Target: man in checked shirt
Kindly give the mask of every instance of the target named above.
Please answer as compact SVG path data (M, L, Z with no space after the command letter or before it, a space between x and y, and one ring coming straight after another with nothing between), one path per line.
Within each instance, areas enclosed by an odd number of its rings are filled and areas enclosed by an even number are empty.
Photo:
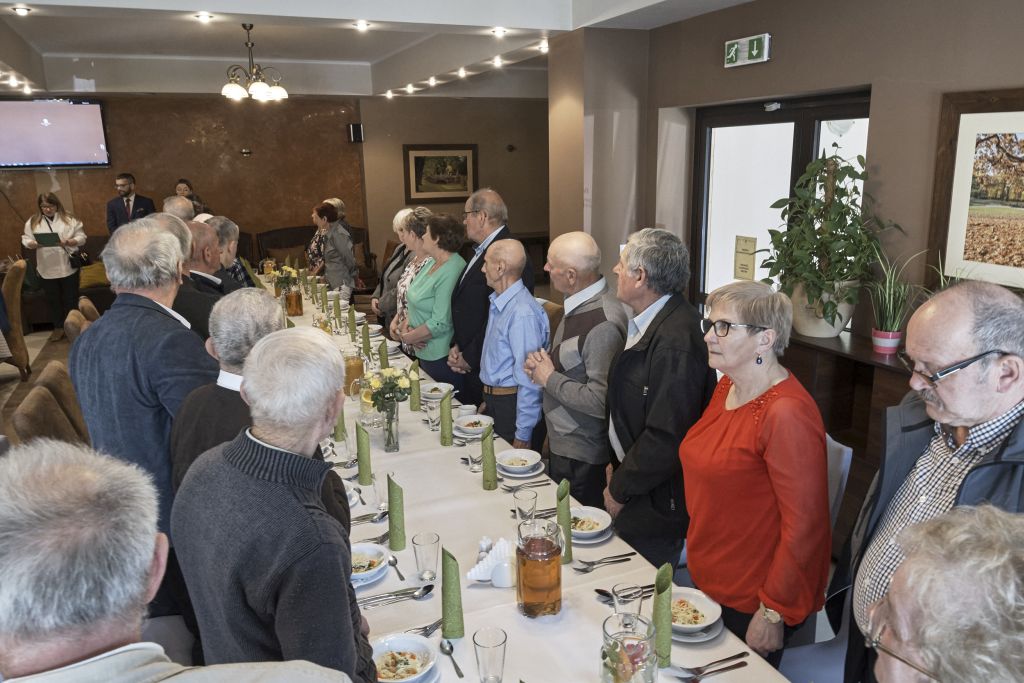
M876 649L865 649L865 634L868 628L868 608L887 594L892 576L905 558L897 537L904 528L941 515L956 505L975 505L986 501L1011 512L1024 512L1024 302L1011 291L994 284L968 280L936 294L913 314L908 325L906 347L899 356L911 371L910 386L914 391L898 406L887 409L881 467L873 483L846 548L850 562L840 561L829 594L852 583L850 638L846 658L845 683L876 681L872 672L875 660L899 649L898 642L883 643ZM892 664L907 667L907 675L918 676L902 655ZM836 627L841 605L831 604L830 614ZM894 640L899 636L890 627L885 636Z

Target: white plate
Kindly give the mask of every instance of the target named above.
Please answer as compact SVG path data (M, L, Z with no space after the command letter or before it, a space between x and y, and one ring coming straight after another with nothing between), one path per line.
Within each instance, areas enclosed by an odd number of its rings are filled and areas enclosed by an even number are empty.
M362 554L381 559L380 565L366 572L357 574L353 571L352 576L356 581L363 582L371 580L378 577L382 574L386 573L389 566L387 561L388 555L388 550L381 545L368 543L357 543L351 545L351 555Z
M705 629L696 633L686 634L673 631L671 636L672 640L676 642L689 644L700 643L712 640L720 634L724 627L724 621L720 619Z
M533 471L541 460L541 454L528 449L509 449L496 454L497 461L502 470L508 473L517 474ZM526 460L528 464L522 465L510 465L506 462L513 458L521 458Z
M674 587L672 591L672 602L681 598L688 600L697 609L705 615L706 619L704 623L693 625L681 625L673 622L672 627L673 634L694 634L708 628L708 624L712 624L720 619L722 611L719 604L697 589L685 587Z
M386 577L389 573L383 572L371 578L363 579L359 579L353 578L351 581L352 586L357 590L377 583Z
M473 436L483 434L488 426L493 425L494 421L492 417L485 415L467 415L454 418L454 425L460 433ZM468 426L474 422L480 422L479 426Z
M359 494L353 490L346 487L347 498L350 508L351 508L358 504L359 500Z
M447 383L429 382L425 382L421 384L421 400L434 401L440 401L447 392L453 391L453 385ZM431 390L435 388L439 389L436 393Z
M586 546L597 545L606 541L613 537L613 528L608 528L601 534L595 537L584 539L578 539L574 537L572 541L573 546Z
M526 472L521 473L511 472L509 471L499 464L497 466L497 471L501 476L514 479L527 479L543 473L545 471L543 462L538 462L534 467Z
M592 519L600 524L597 529L590 531L584 531L572 530L572 534L573 540L594 538L603 535L611 526L611 517L607 512L598 508L585 506L575 506L570 508L571 517L583 517Z
M404 633L390 635L372 642L374 662L377 662L387 651L397 651L416 652L424 662L424 667L419 674L407 678L401 679L402 683L423 683L430 677L431 671L437 668L435 665L439 656L437 646L431 641L419 635Z

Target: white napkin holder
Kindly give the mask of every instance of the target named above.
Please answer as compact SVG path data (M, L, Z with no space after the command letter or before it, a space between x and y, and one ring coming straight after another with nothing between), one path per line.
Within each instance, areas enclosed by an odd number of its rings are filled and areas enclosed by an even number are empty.
M474 581L491 582L495 587L506 588L515 585L514 554L516 548L507 540L502 538L493 544L492 549L466 574L467 578Z

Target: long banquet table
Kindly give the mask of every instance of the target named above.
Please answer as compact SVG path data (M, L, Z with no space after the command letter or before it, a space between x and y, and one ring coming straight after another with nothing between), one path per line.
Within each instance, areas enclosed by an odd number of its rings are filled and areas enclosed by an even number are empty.
M400 581L391 568L383 580L356 590L359 598L419 584L411 539L417 532L439 533L441 544L459 560L466 637L454 641L454 656L466 675L465 682L478 681L472 635L477 629L487 626L503 628L508 636L503 680L512 683L580 683L599 680L603 621L613 610L598 600L593 588L609 589L618 582L649 584L655 579L655 568L638 555L627 563L609 566L581 575L565 565L562 569L562 605L559 615L529 619L518 612L515 588L498 588L465 578L476 562L481 538L515 540L515 520L511 517L512 495L501 490L483 491L481 473L471 473L459 457L480 454L479 442L462 447L441 447L438 432L430 432L423 422L423 413L412 413L407 402L400 404L400 451L384 453L382 429L370 430L372 469L378 477L391 473L403 488L407 547L395 553L406 581ZM418 601L412 600L364 611L374 638L431 623L441 616L440 559L434 593ZM698 644L673 643L672 663L684 666L696 666L749 649L741 640L726 630L710 641ZM718 675L714 680L721 683L768 683L787 680L752 651L746 667ZM596 546L574 546L574 559L595 559L632 550L615 535ZM387 529L387 523L353 526L352 543L376 536ZM555 484L538 488L537 508L555 506ZM441 655L439 680L448 683L460 682L449 660ZM290 318L296 326L312 325L315 308L308 299L304 300L304 315ZM361 407L358 399L345 401L345 413L351 433ZM357 504L352 510L353 516L372 511L374 492L363 486L363 496L368 506ZM346 334L332 338L342 350L353 348ZM511 446L495 438L497 453ZM676 681L663 670L658 681ZM644 611L649 616L651 600L645 600ZM431 638L436 644L440 639L440 629ZM354 470L339 470L343 476L354 474ZM409 365L404 357L394 366Z

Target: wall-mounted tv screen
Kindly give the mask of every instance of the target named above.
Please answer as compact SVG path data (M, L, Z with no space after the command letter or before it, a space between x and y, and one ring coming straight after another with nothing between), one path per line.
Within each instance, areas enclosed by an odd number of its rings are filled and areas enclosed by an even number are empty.
M100 103L93 102L53 99L49 100L0 100L0 169L22 169L68 167L104 167L110 164Z

